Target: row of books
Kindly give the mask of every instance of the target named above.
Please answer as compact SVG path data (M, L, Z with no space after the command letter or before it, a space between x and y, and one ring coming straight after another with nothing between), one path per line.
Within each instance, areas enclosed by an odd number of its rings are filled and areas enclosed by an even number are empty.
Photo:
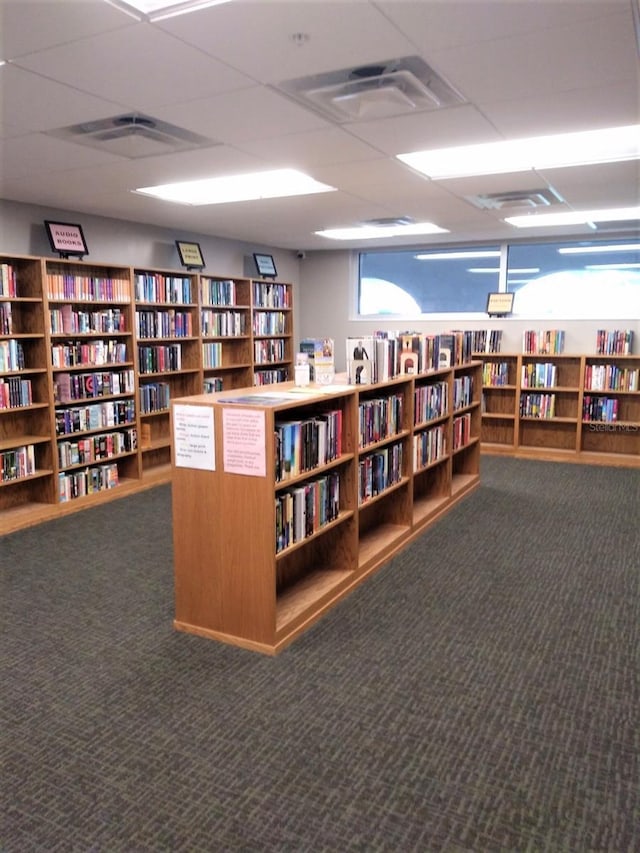
M219 341L215 343L203 343L202 347L203 355L203 366L205 369L218 367L222 365L222 345Z
M8 263L2 263L0 266L0 297L17 297L17 276L15 267Z
M477 330L473 332L473 353L499 353L501 349L503 331L494 329L490 330Z
M473 377L468 375L455 377L453 383L453 407L454 411L467 407L473 402L473 394L474 388Z
M279 368L256 370L254 373L254 386L260 386L289 381L289 368L283 367Z
M308 419L277 422L275 426L275 480L281 482L318 467L338 458L342 451L342 411L338 408Z
M130 296L129 279L119 279L109 277L68 273L48 273L46 277L46 286L48 298L52 300L94 301L107 301L130 302Z
M254 314L253 320L253 331L254 335L269 335L286 334L286 316L283 312L263 311Z
M33 444L29 444L7 450L0 453L0 482L7 482L26 477L35 473L36 468L35 463L35 450Z
M77 342L52 345L51 350L53 367L57 368L83 365L90 366L104 365L114 363L124 363L129 360L127 355L126 344L115 340L93 340L89 342Z
M164 345L138 346L138 356L139 370L140 374L146 374L176 371L182 369L182 346L178 344Z
M528 354L560 354L564 352L565 334L564 330L550 329L552 330L527 330L523 332L523 353Z
M140 402L140 409L141 413L146 414L163 411L169 409L170 399L170 384L163 382L154 382L148 383L140 384L139 390Z
M448 400L448 382L437 382L430 385L421 385L415 387L414 420L416 425L427 422L446 415L449 407Z
M135 423L135 403L133 398L118 400L111 400L79 407L67 407L56 410L55 415L56 436L64 436L80 432L90 431L113 426Z
M216 312L209 309L204 309L201 313L201 332L203 337L238 337L246 334L246 316L243 312L231 311Z
M557 366L553 363L530 363L522 365L521 371L521 387L544 388L555 387L557 383Z
M471 413L467 413L453 418L453 434L452 438L453 444L453 450L457 450L469 444L471 437Z
M169 304L191 304L193 301L191 288L192 282L190 278L186 277L166 275L158 273L134 273L134 293L136 301Z
M119 476L117 463L111 462L77 471L60 473L58 479L58 493L60 502L66 502L90 494L113 488L119 485Z
M204 379L203 386L203 393L215 393L219 392L223 390L223 379L219 377L209 377Z
M285 285L281 284L257 281L253 281L253 301L255 307L274 308L291 308L291 290Z
M520 398L520 417L548 419L555 417L556 394L522 394Z
M31 380L23 379L19 377L0 377L0 410L28 406L33 403Z
M414 470L417 471L426 467L445 457L447 453L446 444L446 429L444 425L439 425L414 435L413 439L414 451Z
M4 303L0 303L0 334L9 335L13 333L12 309L12 305L9 301Z
M352 384L368 384L386 381L400 375L417 375L471 362L473 350L473 332L455 330L445 334L433 335L416 332L395 332L381 331L369 336L351 337L346 339L346 350L348 381Z
M509 381L509 366L507 362L485 362L483 365L483 386L500 387L511 384Z
M236 289L236 283L232 280L217 280L201 278L201 294L202 304L207 305L223 305L232 306L236 305L237 300Z
M57 374L54 381L54 399L56 403L62 404L78 400L135 393L134 370L124 370L109 372L97 372L77 374L61 373Z
M137 447L137 429L133 427L125 430L105 433L73 441L59 441L58 446L58 460L61 468L66 468L80 464L89 464L111 458L124 453L135 451Z
M127 331L126 314L121 308L109 308L96 311L83 311L75 310L72 305L65 305L60 308L50 308L50 331L55 334L123 333Z
M283 551L287 547L312 535L324 526L339 517L339 476L337 472L332 472L324 476L305 483L297 487L285 490L276 496L275 505L276 529L276 553Z
M358 465L359 487L359 505L364 504L391 486L402 480L403 445L399 442L380 449L360 458Z
M633 353L633 341L634 335L633 330L598 330L596 334L596 353L600 355L627 355Z
M403 428L403 420L404 402L401 393L388 396L365 400L359 403L359 447L362 448L399 433Z
M5 372L21 370L25 368L25 358L23 345L15 337L7 340L0 340L0 372Z
M137 310L135 315L136 333L139 338L158 338L189 337L193 336L193 326L191 313L170 309L157 311L143 311Z
M638 391L640 387L639 382L640 372L639 368L622 368L612 364L586 365L585 374L585 390Z
M583 399L583 408L582 417L584 421L614 422L618 420L619 408L619 398L609 398L601 396L592 397L586 394Z
M267 364L272 362L283 361L286 357L286 344L285 340L279 339L267 339L265 340L254 341L254 359L257 364Z

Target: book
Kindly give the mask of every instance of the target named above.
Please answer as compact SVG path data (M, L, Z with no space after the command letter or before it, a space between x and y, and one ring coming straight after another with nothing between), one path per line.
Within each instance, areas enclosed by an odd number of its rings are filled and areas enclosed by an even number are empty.
M346 343L347 370L349 384L362 385L370 384L378 380L374 371L374 364L375 350L373 337L369 337L347 338Z

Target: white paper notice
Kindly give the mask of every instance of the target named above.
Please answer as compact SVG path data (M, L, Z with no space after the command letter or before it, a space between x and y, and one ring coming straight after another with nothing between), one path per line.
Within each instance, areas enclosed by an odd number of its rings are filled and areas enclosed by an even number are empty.
M175 463L177 467L181 467L215 471L215 446L213 408L206 406L174 405L173 412L174 444Z
M236 408L223 408L223 464L225 472L260 477L266 477L265 411L260 410L242 409Z

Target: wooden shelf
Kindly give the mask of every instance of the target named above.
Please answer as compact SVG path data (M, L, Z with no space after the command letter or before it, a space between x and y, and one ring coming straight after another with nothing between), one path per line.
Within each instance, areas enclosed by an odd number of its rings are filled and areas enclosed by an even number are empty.
M290 400L293 383L284 384L280 400L275 389L248 388L237 391L172 400L174 415L182 419L177 439L174 435L174 456L181 451L182 465L172 467L176 629L269 654L276 654L343 597L479 484L480 362L422 376L405 376L373 386L354 386L332 394L330 388L312 385L300 399ZM445 408L458 374L463 376L471 398L463 413L468 419L470 438L454 460L448 453L417 471L413 470L414 439L425 432L425 425L414 426L414 402L417 382L424 386L446 380ZM318 421L340 427L339 456L283 481L276 481L274 472L289 469L284 460L275 459L296 445L297 435L314 435L312 425ZM206 469L184 466L184 454L190 446L189 417L199 424L209 420L192 409L212 410L214 458ZM338 517L317 528L296 524L295 506L307 506L307 495L313 506L321 505L326 496L339 501ZM434 419L432 425L443 429L445 446L451 448L454 416L450 411ZM254 433L261 437L258 447L244 436ZM324 439L311 441L310 450L325 446ZM377 439L364 446L358 446L373 434ZM235 467L246 452L245 466Z
M477 356L482 363L504 364L508 372L509 386L483 386L484 408L482 415L482 451L491 454L513 455L517 457L630 467L639 467L640 445L640 391L623 388L589 388L589 379L594 367L617 369L622 372L640 371L640 356L624 355L546 354L541 355L523 354L482 353ZM556 395L556 412L554 418L535 418L520 413L520 396L529 394ZM585 420L583 410L590 398L607 399L614 402L617 408L617 422ZM534 370L542 365L554 366L556 384L543 387L522 385L523 369Z

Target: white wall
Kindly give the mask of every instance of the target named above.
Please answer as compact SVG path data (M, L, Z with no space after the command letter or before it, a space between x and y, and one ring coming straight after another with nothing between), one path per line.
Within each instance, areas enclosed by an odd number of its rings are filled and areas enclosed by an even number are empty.
M376 330L413 330L434 333L444 332L453 329L503 329L502 352L522 352L522 335L524 330L557 328L565 331L565 354L595 352L597 330L601 328L612 329L632 329L634 333L634 352L640 351L640 318L615 320L553 319L486 318L470 320L451 318L420 321L396 318L367 320L356 319L357 252L337 251L307 253L307 257L301 262L301 283L298 301L302 303L301 317L298 329L299 337L334 337L336 349L336 371L346 370L345 338L369 334Z

